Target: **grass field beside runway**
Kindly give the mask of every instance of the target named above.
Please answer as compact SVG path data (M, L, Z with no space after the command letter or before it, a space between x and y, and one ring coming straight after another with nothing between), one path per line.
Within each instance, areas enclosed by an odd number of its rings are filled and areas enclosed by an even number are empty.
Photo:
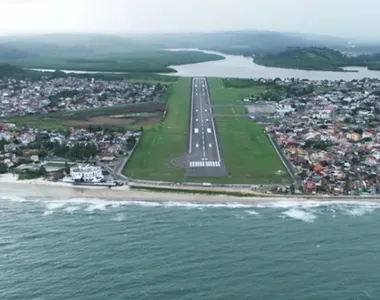
M223 158L229 174L223 181L228 183L255 184L271 184L290 183L290 178L285 168L264 132L265 126L256 124L249 118L218 118L216 120L219 142ZM281 173L277 174L280 169Z
M215 107L213 109L213 113L216 115L243 115L247 114L246 108L243 106L233 106L225 105L227 106L223 106Z
M163 122L144 130L141 140L138 145L135 152L125 167L123 172L126 176L138 179L169 181L183 181L184 175L184 169L175 167L171 164L171 160L184 154L187 150L188 126L188 119L190 99L190 90L191 82L190 78L180 78L177 83L173 84L171 93L167 100L169 106L166 118Z
M254 97L261 93L266 92L266 87L262 86L256 86L245 88L226 88L223 83L223 79L219 78L208 78L208 81L211 95L211 99L212 105L228 104L237 105L247 104L241 100L245 98L252 96Z
M247 117L229 118L217 117L216 122L220 149L229 174L227 178L211 180L211 182L218 182L250 184L289 183L290 178L276 152L264 132L264 126L256 124L254 121ZM223 84L222 79L216 78L212 78L208 80L212 104L235 104L243 98L262 92L257 87L247 88L222 88ZM232 107L219 107L217 108L230 109L232 112ZM281 169L281 175L275 174ZM236 107L234 107L236 115Z

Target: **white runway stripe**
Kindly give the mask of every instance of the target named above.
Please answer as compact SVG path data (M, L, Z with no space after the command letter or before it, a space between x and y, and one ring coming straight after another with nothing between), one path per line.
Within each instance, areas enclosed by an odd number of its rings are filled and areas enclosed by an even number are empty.
M216 161L190 161L189 166L192 167L221 167L220 162Z

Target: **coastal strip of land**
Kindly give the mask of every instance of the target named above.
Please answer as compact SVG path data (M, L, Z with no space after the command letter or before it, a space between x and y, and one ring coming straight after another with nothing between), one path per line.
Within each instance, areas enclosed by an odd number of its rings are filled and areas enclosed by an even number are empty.
M188 187L184 188L178 187L161 186L157 187L147 186L127 186L117 187L110 189L102 187L76 186L67 183L46 181L42 179L22 180L17 180L17 177L9 173L0 176L1 194L0 199L12 198L13 197L33 199L38 198L53 198L57 200L67 200L80 198L93 199L101 199L113 201L123 201L162 202L197 203L239 203L246 204L280 202L308 202L315 201L332 202L337 201L355 203L359 203L373 202L380 203L380 196L326 196L316 195L312 196L300 195L268 195L256 193L245 189L215 188L203 189ZM227 194L232 192L241 193L241 196L233 196ZM214 192L206 195L205 191Z

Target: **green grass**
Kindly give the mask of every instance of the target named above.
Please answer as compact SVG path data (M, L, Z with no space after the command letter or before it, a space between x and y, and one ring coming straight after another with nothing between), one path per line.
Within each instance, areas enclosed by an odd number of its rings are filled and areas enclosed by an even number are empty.
M243 115L247 114L246 108L243 106L222 106L220 107L214 107L213 110L215 114L222 115Z
M256 86L240 88L228 88L224 86L222 79L218 78L209 78L208 80L209 86L210 84L211 100L213 105L220 104L240 104L238 105L244 104L243 99L252 96L258 96L256 95L266 92L267 88L263 86Z
M217 117L216 122L221 152L229 173L228 178L213 179L209 182L220 182L250 184L289 183L290 178L278 156L264 132L264 126L256 124L248 117L230 118ZM227 88L223 87L223 80L218 78L212 78L208 79L211 96L211 100L213 104L233 104L238 103L243 98L263 92L262 87L238 88ZM218 107L215 109L230 109L233 115L232 108L235 110L235 114L241 114L244 107L226 107ZM275 175L278 170L284 171L283 175Z
M219 141L223 158L228 170L228 179L223 181L230 183L253 184L270 184L289 183L290 178L278 156L264 132L264 126L256 124L248 118L217 118L216 121L219 137ZM284 171L280 176L275 173L279 170Z
M188 131L188 115L190 96L190 88L191 82L189 78L180 78L178 82L172 86L172 90L167 100L169 107L168 114L163 122L144 130L143 134L134 154L126 165L123 172L126 176L139 179L170 181L183 181L184 177L184 169L173 166L171 160L181 156L186 152Z

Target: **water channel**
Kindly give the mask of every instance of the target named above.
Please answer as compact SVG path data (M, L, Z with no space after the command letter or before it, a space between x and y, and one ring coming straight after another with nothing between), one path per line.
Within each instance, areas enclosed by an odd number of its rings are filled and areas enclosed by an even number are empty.
M347 67L346 70L354 71L356 72L341 72L319 71L312 71L289 69L275 68L262 66L255 64L251 58L240 56L223 54L218 52L195 49L169 49L172 51L187 51L194 50L221 55L225 57L223 60L198 63L174 66L169 66L177 71L177 73L163 74L164 75L168 75L188 77L200 76L215 77L259 78L301 78L313 80L346 80L361 79L366 77L371 78L380 78L380 71L372 71L365 67ZM97 72L92 72L72 70L61 70L68 73L99 73ZM55 71L48 69L34 69L32 70L47 71ZM114 73L112 72L101 72L104 73Z

